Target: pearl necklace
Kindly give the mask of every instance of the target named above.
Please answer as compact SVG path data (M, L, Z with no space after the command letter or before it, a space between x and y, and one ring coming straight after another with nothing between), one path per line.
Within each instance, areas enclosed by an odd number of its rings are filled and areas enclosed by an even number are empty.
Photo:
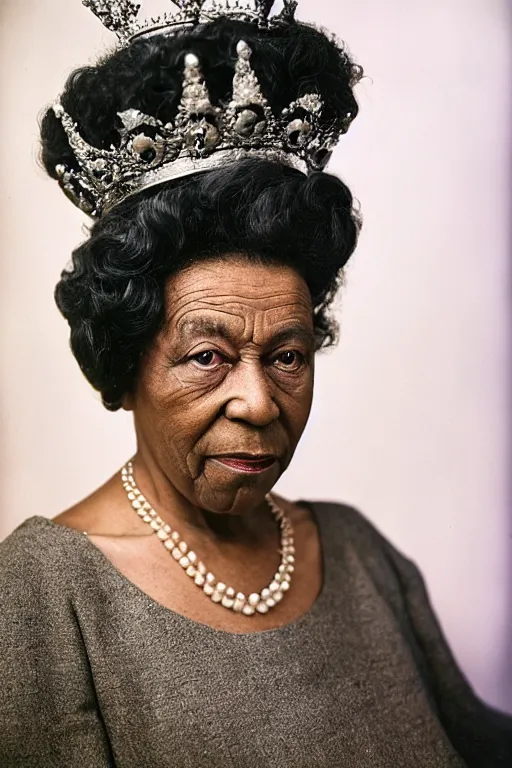
M295 553L293 528L291 522L284 512L272 499L269 494L265 497L281 528L281 563L271 583L259 593L253 593L247 596L218 580L188 547L177 531L172 529L155 511L137 487L133 475L133 464L130 459L121 470L123 484L132 507L143 521L149 524L165 547L193 581L214 602L236 612L249 616L253 615L257 612L264 614L281 601L285 592L289 590L291 583L291 575L294 571Z

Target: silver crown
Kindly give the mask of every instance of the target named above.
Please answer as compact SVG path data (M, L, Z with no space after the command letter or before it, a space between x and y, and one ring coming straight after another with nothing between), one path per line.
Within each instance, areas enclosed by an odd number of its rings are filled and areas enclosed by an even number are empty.
M270 107L250 62L252 50L244 40L238 42L231 102L223 109L212 104L197 55L191 53L185 54L183 90L177 114L173 122L165 122L133 108L119 113L118 144L107 149L96 148L84 139L77 124L58 100L52 108L62 124L78 167L55 166L61 187L74 204L91 216L97 218L126 198L144 189L181 177L214 169L247 157L259 157L287 165L306 173L324 169L340 136L347 131L352 119L350 111L344 118L326 123L322 118L324 105L318 93L308 93L295 100L277 116ZM125 35L128 28L132 29L138 8L129 0L82 0L86 5L94 5L95 12L110 29ZM253 5L259 20L267 18L274 0L228 0L238 13ZM181 0L182 13L191 13L206 4L194 0Z
M171 34L185 28L211 22L220 17L225 16L256 24L261 28L270 28L293 21L297 4L296 0L284 0L284 7L280 14L269 16L276 0L171 0L178 9L175 13L171 13L144 21L138 21L140 5L132 0L82 0L83 4L91 10L108 29L116 33L123 44L130 44L135 38L157 34Z

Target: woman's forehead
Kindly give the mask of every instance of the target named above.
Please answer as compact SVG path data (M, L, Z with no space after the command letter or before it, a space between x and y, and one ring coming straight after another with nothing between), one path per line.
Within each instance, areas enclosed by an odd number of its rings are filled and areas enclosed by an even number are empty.
M244 316L264 317L264 322L271 323L289 314L310 314L312 309L310 292L303 278L291 267L275 265L269 266L235 261L231 263L224 261L195 265L180 272L170 278L166 291L166 312L168 324L180 325L190 313L219 313L226 316L226 322L231 317L233 322Z

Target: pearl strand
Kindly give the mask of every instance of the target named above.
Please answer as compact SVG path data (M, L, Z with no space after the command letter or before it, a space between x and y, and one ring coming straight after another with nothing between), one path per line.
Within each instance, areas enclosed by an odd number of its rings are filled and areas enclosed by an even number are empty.
M130 459L121 470L123 484L132 507L140 518L152 528L165 547L193 581L214 602L230 610L250 616L257 612L264 614L280 602L291 584L291 575L294 571L295 553L293 528L289 518L267 493L266 499L280 526L281 532L281 562L271 583L259 593L253 593L248 596L219 581L215 577L189 548L177 531L172 529L155 511L137 487L133 475L133 464Z

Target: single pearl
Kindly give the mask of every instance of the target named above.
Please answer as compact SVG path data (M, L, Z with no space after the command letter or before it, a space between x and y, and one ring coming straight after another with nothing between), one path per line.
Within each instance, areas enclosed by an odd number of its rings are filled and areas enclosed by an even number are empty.
M212 595L211 596L211 600L216 603L217 603L221 602L224 595L220 592L218 590L214 590Z
M171 554L174 559L178 561L181 559L182 555L181 551L177 548L176 547L172 550Z
M150 527L154 530L158 532L160 529L160 524L155 520L154 520L150 523Z
M289 582L285 581L283 581L281 585L281 591L285 592L286 591L290 588L290 586Z
M188 556L190 563L195 564L196 564L197 560L197 556L195 552L191 551L189 553L188 551Z
M248 44L244 40L240 40L237 45L237 54L241 57L245 58L249 58L252 51Z
M203 590L206 595L211 596L212 596L215 590L214 589L209 583L205 583L203 587Z
M170 551L174 549L175 545L171 538L170 538L165 541L164 542L164 546Z
M157 532L157 536L160 540L165 541L169 538L169 536L167 532L164 531L166 530L161 529Z
M190 68L199 66L199 60L197 56L193 53L187 53L185 57L185 66Z
M264 601L265 600L270 597L271 594L269 589L268 588L264 588L261 593L261 597Z
M268 605L264 602L260 602L256 607L257 611L263 614L268 613L269 609Z
M181 556L179 560L179 564L185 569L189 567L190 563L190 562L187 556Z
M218 582L216 586L216 591L224 593L226 590L226 584L225 584L222 582Z
M187 544L183 541L180 541L178 545L178 547L183 554L186 554L188 549L188 548Z
M234 604L234 599L230 598L225 595L224 596L221 601L222 605L227 608L233 608Z
M186 569L186 572L189 577L194 578L196 574L196 570L194 566L193 565L189 565Z
M275 603L277 603L281 601L283 597L283 593L282 591L278 591L278 592L273 593L272 599L273 599Z
M256 593L253 593L249 595L248 601L249 605L256 607L260 601L260 595Z
M237 597L234 602L233 606L233 610L236 612L242 612L243 609L245 604L245 599L240 599L237 595Z
M206 583L205 582L204 576L198 573L196 573L194 580L196 585L201 586L202 586Z
M269 590L271 593L275 593L276 592L280 589L280 585L278 581L275 580L271 582L271 583L269 586Z
M255 611L255 609L252 605L246 604L243 606L242 613L247 616L254 615Z

